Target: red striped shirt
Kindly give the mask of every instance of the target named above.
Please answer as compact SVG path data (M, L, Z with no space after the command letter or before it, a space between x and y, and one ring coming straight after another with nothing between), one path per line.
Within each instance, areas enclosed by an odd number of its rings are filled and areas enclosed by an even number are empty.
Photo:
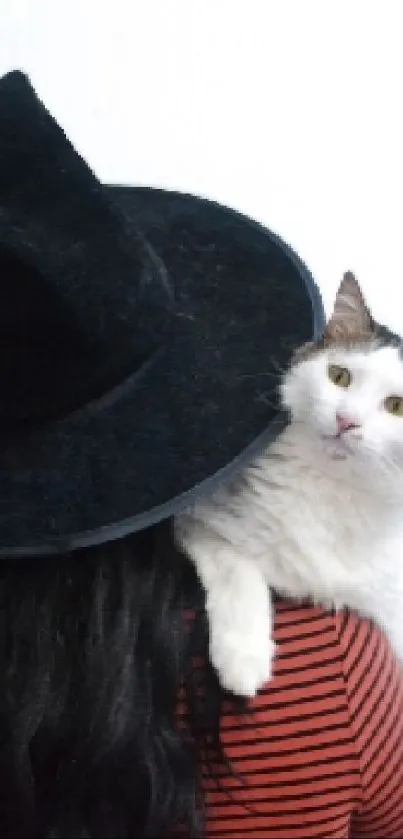
M226 753L238 777L225 778L221 788L205 773L208 839L227 837L234 839L315 839L387 837L393 839L403 836L403 675L379 629L370 622L347 613L333 614L320 609L281 602L276 605L275 637L278 644L274 678L250 704L248 712L237 716L229 705L223 710L222 737Z

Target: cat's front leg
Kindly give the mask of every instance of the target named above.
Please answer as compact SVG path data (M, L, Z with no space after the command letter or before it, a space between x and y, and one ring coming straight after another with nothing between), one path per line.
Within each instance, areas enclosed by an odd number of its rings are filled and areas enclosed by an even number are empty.
M181 521L180 542L195 566L206 593L206 608L209 624L209 636L210 658L223 687L235 694L252 698L271 676L275 647L272 637L272 608L270 592L263 575L252 559L246 559L224 540L193 524L187 529Z
M239 559L235 563L232 556L226 571L222 570L215 584L207 593L206 604L210 630L210 658L224 688L240 696L253 697L272 675L272 665L275 653L275 645L272 639L272 607L270 591L262 574L256 566Z

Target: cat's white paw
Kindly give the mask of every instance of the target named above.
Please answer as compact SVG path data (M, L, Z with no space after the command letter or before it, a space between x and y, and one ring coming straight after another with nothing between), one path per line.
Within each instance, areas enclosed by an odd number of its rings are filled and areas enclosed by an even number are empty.
M211 661L218 674L221 685L226 689L237 695L249 698L255 696L258 691L272 677L272 666L275 653L275 643L270 639L268 628L264 634L246 630L242 635L229 630L222 632L218 626L217 631L213 631L210 640L210 655Z
M234 694L245 697L254 697L259 689L271 678L275 646L272 639L272 614L270 594L265 579L257 566L231 551L227 550L216 554L216 578L207 588L206 609L209 621L210 639L210 659L217 672L221 685Z

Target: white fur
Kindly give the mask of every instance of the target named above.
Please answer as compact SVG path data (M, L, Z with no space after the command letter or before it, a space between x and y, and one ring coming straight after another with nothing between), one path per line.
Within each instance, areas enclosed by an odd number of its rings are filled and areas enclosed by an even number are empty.
M271 675L274 647L271 637L271 600L269 586L282 594L298 598L308 597L323 605L347 606L375 618L384 628L403 661L403 419L386 413L383 400L388 396L403 396L403 362L398 350L391 346L378 349L343 351L336 348L315 354L291 368L282 382L282 400L291 413L291 422L274 445L234 482L180 515L176 521L176 535L195 565L206 592L206 606L209 618L211 659L225 687L238 694L252 697ZM326 372L329 363L347 367L353 376L349 389L342 389L331 382ZM336 413L344 414L361 426L347 433L342 441L332 438L336 431Z

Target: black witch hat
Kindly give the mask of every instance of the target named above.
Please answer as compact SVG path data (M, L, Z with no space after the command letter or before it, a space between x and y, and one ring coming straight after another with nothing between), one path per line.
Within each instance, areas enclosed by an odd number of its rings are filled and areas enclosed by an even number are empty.
M279 238L251 220L224 207L195 197L156 189L102 186L55 123L21 72L11 72L0 81L0 556L54 554L118 538L174 514L239 466L278 434L285 421L277 402L278 372L288 364L292 351L303 342L321 334L325 320L321 300L311 276L294 252Z

